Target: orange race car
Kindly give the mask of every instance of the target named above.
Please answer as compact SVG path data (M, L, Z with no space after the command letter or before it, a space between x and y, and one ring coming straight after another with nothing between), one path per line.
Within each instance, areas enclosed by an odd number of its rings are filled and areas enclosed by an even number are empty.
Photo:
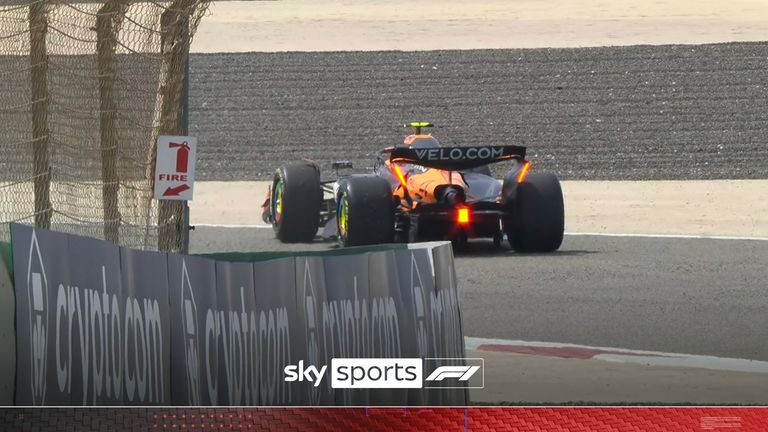
M264 221L273 225L278 239L284 242L305 242L313 240L322 226L324 237L335 237L344 246L425 240L448 239L461 246L468 238L492 238L498 246L505 234L513 250L528 252L547 252L557 250L562 242L564 226L564 209L562 191L557 177L553 174L531 172L531 163L525 159L525 146L481 146L443 147L437 139L421 130L433 126L426 122L411 122L415 133L406 137L402 145L384 148L377 155L373 173L344 175L335 180L321 180L319 168L313 162L285 165L277 170L262 207ZM501 181L491 177L489 164L509 160L515 164ZM333 164L334 169L352 169L350 162L338 161Z

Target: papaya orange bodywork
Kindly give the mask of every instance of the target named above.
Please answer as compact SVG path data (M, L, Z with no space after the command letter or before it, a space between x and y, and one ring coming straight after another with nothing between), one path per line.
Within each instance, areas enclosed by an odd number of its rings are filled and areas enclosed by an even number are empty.
M452 172L444 170L431 168L426 168L424 172L416 172L409 175L405 176L401 167L386 160L385 165L400 180L401 185L392 193L401 199L405 207L414 207L421 203L437 203L436 188L440 186L450 184L458 186L464 190L469 189L459 172ZM407 195L413 199L409 205L406 199L406 189Z

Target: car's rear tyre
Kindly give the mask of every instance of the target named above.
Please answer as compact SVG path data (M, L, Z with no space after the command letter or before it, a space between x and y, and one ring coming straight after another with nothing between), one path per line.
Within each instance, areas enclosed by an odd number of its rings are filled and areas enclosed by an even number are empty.
M562 191L559 180L555 175L547 173L531 173L516 188L514 199L510 203L512 207L512 218L504 221L504 229L511 247L518 252L530 252L534 253L551 252L557 250L562 243L564 231L564 207Z
M270 205L272 218L272 223L276 236L280 241L288 243L312 241L318 231L320 210L323 197L323 192L320 182L319 169L314 165L305 163L282 166L277 170L273 179L271 201Z
M388 182L384 178L373 176L350 177L342 187L337 198L337 225L339 242L343 247L390 243L394 241L394 217L392 193Z

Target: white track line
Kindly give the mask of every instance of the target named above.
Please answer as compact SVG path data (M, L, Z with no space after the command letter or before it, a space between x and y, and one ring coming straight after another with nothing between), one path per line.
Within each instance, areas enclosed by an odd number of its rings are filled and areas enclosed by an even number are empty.
M272 228L272 225L260 224L210 224L194 223L190 225L197 227L216 228L254 228L261 229Z
M475 350L482 345L500 345L551 348L573 348L591 350L611 351L611 354L597 354L590 359L595 360L656 366L691 368L754 373L768 373L768 362L764 361L735 358L728 358L711 356L636 350L606 347L600 347L563 343L542 342L471 337L465 337L465 348Z
M618 237L658 238L694 239L730 240L768 241L768 237L736 236L703 235L683 234L651 234L629 233L613 233L591 232L566 232L565 235L572 236L595 236Z

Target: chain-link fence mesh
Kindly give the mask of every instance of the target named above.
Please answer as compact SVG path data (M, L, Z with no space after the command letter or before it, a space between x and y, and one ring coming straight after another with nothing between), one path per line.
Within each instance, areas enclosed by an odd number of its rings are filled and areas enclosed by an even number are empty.
M136 1L130 0L87 1L83 0L0 0L0 222L21 221L43 227L110 240L127 246L150 249L180 250L182 242L183 223L182 206L179 202L158 202L153 199L155 144L158 135L183 134L184 79L191 38L211 0ZM0 239L7 240L9 235L5 224Z

